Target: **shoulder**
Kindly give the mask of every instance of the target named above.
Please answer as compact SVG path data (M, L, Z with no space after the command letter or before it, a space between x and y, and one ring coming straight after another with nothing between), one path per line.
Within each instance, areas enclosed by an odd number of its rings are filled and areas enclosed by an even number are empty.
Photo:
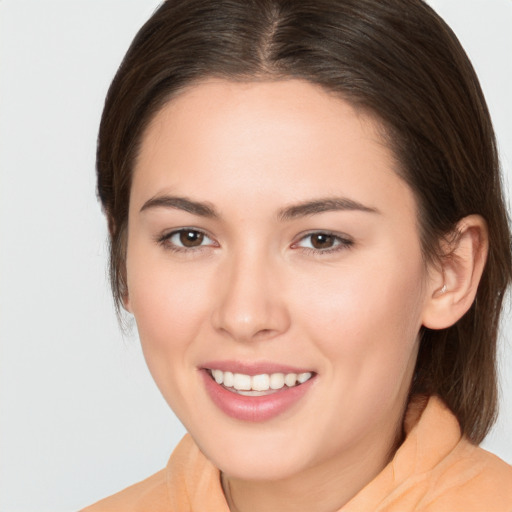
M423 471L417 471L415 477L423 481L424 493L420 501L421 505L420 510L431 512L445 511L456 512L481 512L489 510L496 512L512 512L512 467L495 455L472 443L461 433L458 421L453 414L441 400L435 397L431 397L417 425L418 435L412 439L417 441L414 446L416 462L431 460L430 464L421 464Z
M448 510L452 512L482 512L488 510L495 512L512 512L512 467L492 453L472 444L467 439L462 439L457 446L428 476L429 490L425 496L424 511Z
M188 433L180 442L173 452L165 469L161 470L145 480L129 487L82 510L81 512L167 512L171 510L185 512L195 510L204 510L220 512L229 512L221 486L219 470L204 456Z
M386 468L343 508L343 512L448 512L512 512L512 467L494 455L475 445L462 435L457 419L442 401L435 397L413 397L409 406L404 423L405 439Z
M80 512L139 512L151 510L153 512L168 511L170 506L167 488L167 481L166 470L163 469L148 478L125 489L86 508Z

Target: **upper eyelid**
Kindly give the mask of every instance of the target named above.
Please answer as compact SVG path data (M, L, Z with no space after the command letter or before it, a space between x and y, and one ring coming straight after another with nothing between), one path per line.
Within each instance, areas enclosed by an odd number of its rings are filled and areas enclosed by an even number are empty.
M354 242L353 238L347 234L335 231L329 230L315 229L317 230L309 230L305 232L298 234L295 238L293 244L294 244L310 236L317 234L323 234L337 238L343 241L347 241Z
M159 235L159 237L163 238L167 238L175 234L180 233L186 231L191 231L200 233L208 237L213 239L213 238L206 230L194 227L189 226L185 226L183 227L175 228L167 230L166 230Z
M171 229L160 234L155 237L156 243L163 243L170 240L173 236L182 232L191 231L199 233L203 235L210 240L217 243L214 237L205 230L199 228L193 227L182 227L178 228ZM204 245L200 246L197 246L197 248L204 247ZM187 249L193 249L192 247Z

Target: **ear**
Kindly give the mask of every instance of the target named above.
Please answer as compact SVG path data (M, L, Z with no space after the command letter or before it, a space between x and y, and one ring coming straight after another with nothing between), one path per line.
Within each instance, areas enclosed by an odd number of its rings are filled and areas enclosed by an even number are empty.
M464 218L458 223L451 240L442 243L443 256L439 264L434 268L429 269L429 281L426 302L423 311L422 321L424 326L431 329L443 329L452 326L469 310L475 298L477 290L486 262L488 250L488 231L486 221L479 215L471 215Z
M133 314L132 310L131 309L131 305L130 298L128 292L126 292L123 296L122 301L123 307L128 313Z
M120 297L122 306L124 310L133 315L130 296L127 283L126 267L126 263L123 262L124 267L122 271L120 287Z

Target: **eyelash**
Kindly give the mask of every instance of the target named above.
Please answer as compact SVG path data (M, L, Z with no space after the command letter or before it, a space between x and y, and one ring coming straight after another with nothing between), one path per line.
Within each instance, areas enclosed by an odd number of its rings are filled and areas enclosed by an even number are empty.
M291 248L299 250L307 254L318 255L326 255L349 249L354 245L354 241L342 235L327 231L314 231L302 235L298 240L291 245ZM181 228L159 236L156 241L166 249L179 253L189 253L203 250L210 246L218 247L218 244L205 232L199 229L193 228ZM184 234L186 233L199 235L213 242L213 244L201 245L189 247L178 245L170 240L175 236ZM305 247L298 245L303 241L316 235L317 236L321 235L334 238L334 247L322 249L311 247Z

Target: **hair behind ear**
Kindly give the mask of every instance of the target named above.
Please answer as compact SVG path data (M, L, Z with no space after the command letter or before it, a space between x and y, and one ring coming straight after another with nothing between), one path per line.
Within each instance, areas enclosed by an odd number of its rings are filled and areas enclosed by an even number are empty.
M478 313L482 300L501 304L502 297L491 296L490 278L484 275L493 270L494 266L486 266L489 250L489 238L488 225L480 215L470 215L459 222L453 236L447 239L443 247L445 253L433 273L431 284L431 297L425 312L422 335L412 392L417 392L440 395L450 408L458 417L462 430L473 442L480 442L496 417L497 392L496 385L496 344L492 336L498 329L499 309L492 318L483 319ZM457 413L464 410L464 414Z

